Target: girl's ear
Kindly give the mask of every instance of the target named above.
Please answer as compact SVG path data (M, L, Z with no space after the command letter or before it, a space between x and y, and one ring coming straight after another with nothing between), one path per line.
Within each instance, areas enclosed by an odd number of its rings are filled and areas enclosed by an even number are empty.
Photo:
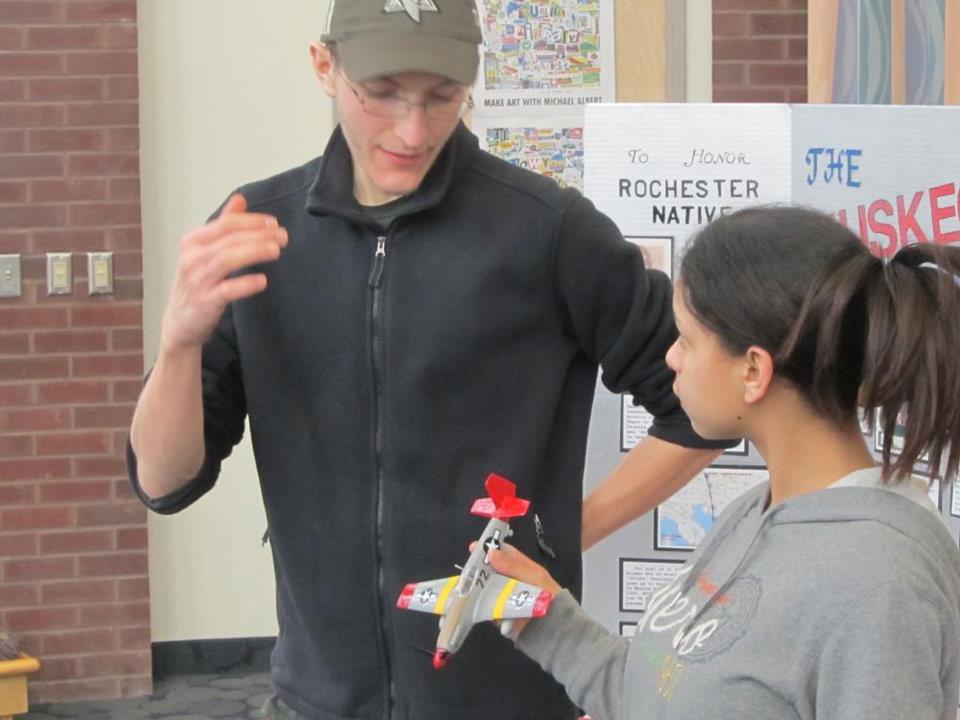
M743 373L744 391L744 401L749 405L755 404L764 398L769 390L774 374L774 360L768 351L757 346L750 346L744 356L744 369Z
M328 96L332 98L336 96L335 79L335 75L336 71L332 53L326 45L318 42L313 42L310 46L311 59L315 74L319 80L324 91Z

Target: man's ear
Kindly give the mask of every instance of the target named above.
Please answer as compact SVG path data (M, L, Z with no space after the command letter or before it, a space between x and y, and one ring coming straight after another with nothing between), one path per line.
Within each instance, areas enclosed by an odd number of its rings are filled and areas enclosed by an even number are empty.
M325 44L319 42L315 42L310 44L310 51L313 68L316 75L319 80L324 91L328 96L332 98L336 96L335 76L336 72L333 56L330 50Z
M744 401L749 405L757 403L767 395L774 376L774 360L768 351L757 346L750 346L744 356L743 380L744 384Z

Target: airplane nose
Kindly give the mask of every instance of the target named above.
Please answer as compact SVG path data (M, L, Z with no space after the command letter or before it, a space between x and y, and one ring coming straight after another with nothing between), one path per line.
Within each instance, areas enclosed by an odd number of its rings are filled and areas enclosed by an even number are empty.
M450 657L450 652L446 650L437 648L433 656L433 666L435 669L439 669L443 667Z

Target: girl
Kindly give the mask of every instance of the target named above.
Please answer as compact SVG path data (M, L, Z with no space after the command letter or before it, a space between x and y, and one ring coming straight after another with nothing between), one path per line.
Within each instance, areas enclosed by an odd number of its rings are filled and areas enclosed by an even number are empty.
M914 462L927 451L935 469L946 454L946 478L955 476L960 452L960 248L912 244L884 265L851 232L821 213L787 206L745 209L712 223L695 238L683 260L673 302L680 335L666 356L676 375L674 388L696 431L705 438L747 437L769 464L770 481L731 504L674 582L652 595L632 641L613 635L587 618L568 592L560 592L547 616L523 628L515 644L561 681L574 701L602 720L625 718L907 718L915 720L956 718L960 680L960 553L921 483L910 478ZM547 572L513 548L492 555L497 571L559 591ZM882 465L877 467L857 423L858 403L870 416L879 407L885 442ZM897 413L909 409L903 453L893 459L891 445Z

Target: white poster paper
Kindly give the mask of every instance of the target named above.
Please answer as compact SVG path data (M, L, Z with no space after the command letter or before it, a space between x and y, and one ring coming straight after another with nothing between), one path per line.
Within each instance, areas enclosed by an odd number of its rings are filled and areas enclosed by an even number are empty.
M671 582L677 575L683 566L682 561L660 561L622 558L620 562L621 569L620 596L620 612L642 612L646 610L647 601L653 592Z

